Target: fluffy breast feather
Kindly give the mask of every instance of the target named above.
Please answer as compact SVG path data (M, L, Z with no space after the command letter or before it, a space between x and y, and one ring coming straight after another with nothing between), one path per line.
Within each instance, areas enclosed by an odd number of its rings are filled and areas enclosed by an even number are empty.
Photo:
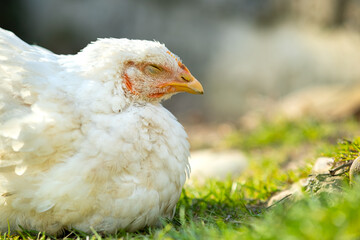
M83 140L78 146L77 152L66 160L51 167L45 172L35 177L30 175L23 176L27 183L13 179L6 186L17 191L11 196L5 198L7 209L2 209L1 223L7 218L15 218L14 212L19 211L24 219L13 220L24 227L39 229L45 229L50 233L55 233L64 228L76 228L87 232L90 225L99 231L115 231L120 228L131 230L136 230L145 226L155 224L160 216L167 217L172 217L176 203L180 196L182 187L189 172L188 158L189 152L189 146L186 134L182 126L178 123L173 115L160 105L148 104L140 106L132 106L123 112L115 115L101 114L92 115L82 127ZM24 220L32 217L32 222ZM49 218L48 222L44 224L44 219ZM7 225L0 227L6 229Z

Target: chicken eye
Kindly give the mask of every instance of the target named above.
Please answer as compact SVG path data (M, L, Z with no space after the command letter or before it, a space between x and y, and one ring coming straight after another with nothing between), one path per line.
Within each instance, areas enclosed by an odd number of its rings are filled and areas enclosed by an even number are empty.
M146 72L151 74L154 75L159 74L162 70L161 68L155 65L147 65L145 68L145 70Z

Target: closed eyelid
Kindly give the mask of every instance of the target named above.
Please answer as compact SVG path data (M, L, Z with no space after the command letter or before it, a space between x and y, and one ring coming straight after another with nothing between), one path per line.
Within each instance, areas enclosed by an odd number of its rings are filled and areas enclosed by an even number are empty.
M158 74L164 71L163 70L162 68L157 66L157 65L150 64L145 67L145 71L146 71L152 74Z
M152 64L150 64L150 66L155 68L159 70L162 70L162 68L156 65Z

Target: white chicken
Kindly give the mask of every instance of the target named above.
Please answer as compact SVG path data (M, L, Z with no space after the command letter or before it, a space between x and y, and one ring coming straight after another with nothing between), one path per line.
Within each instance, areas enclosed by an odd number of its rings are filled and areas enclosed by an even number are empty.
M72 228L91 233L91 227L97 231L111 233L119 229L131 231L156 224L161 217L172 217L184 183L189 173L189 146L186 133L176 118L159 103L178 92L202 94L204 89L179 59L160 43L151 41L120 39L100 39L90 44L76 55L57 55L45 49L27 44L8 31L0 29L0 231L17 230L21 227L56 234Z

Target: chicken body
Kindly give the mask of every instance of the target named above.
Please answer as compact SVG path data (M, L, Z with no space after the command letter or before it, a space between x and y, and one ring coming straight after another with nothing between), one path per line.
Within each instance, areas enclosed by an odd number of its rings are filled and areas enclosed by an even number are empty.
M9 32L0 29L0 231L5 232L10 224L11 230L32 229L53 234L61 233L65 229L77 229L89 233L93 227L96 231L112 233L119 229L134 231L147 226L155 225L161 217L172 217L184 183L189 173L189 146L184 129L171 113L161 106L160 101L176 93L179 83L168 86L166 78L172 78L170 73L178 74L185 69L174 55L167 54L167 49L159 43L135 40L122 40L116 39L97 41L76 55L63 56L54 54L42 48L28 45ZM169 73L164 78L153 76L147 65L143 67L148 62L162 66ZM154 89L156 79L160 79L161 87ZM154 49L160 51L158 59L153 57L158 55ZM186 78L186 84L193 81ZM197 87L194 91L203 91Z

